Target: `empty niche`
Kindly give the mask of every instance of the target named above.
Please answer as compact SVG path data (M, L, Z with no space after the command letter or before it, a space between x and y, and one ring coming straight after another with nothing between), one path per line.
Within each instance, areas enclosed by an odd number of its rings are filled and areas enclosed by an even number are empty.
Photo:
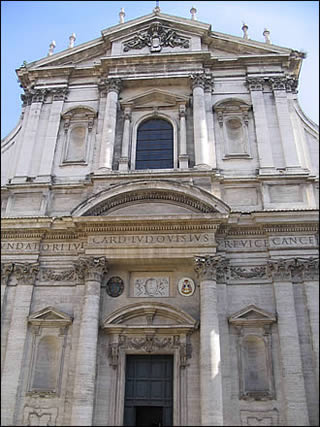
M247 336L243 341L242 346L244 365L244 388L246 392L269 392L267 361L266 350L264 341L260 338L256 336Z
M86 142L86 137L87 131L84 126L77 126L70 130L69 139L67 146L65 161L77 161L81 162L85 161L86 153L85 154Z
M57 385L57 381L59 350L59 343L57 338L53 336L45 336L40 339L38 346L36 358L33 379L32 385L32 389L43 390L55 390Z

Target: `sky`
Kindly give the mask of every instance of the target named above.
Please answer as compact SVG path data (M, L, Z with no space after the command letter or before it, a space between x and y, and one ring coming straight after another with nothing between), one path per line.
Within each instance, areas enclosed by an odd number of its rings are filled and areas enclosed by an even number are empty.
M50 42L55 39L56 45L54 53L60 52L68 47L69 37L72 33L76 34L75 46L100 37L102 30L119 23L119 10L124 7L126 22L152 12L157 1L142 1L1 1L1 138L5 137L16 125L21 114L21 101L20 96L23 92L19 85L15 70L21 66L24 61L31 62L47 56ZM189 19L191 6L196 7L198 21L211 24L213 31L243 37L241 28L244 21L248 26L249 39L264 42L263 31L266 26L271 32L270 36L272 44L307 52L307 57L303 62L298 89L298 100L305 114L315 123L319 124L319 1L160 1L159 5L162 13L173 15Z

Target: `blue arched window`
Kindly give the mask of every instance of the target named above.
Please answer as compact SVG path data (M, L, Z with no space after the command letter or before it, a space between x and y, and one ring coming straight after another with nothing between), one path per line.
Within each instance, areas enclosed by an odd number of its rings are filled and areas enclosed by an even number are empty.
M161 119L150 119L145 121L139 126L137 134L136 159L136 169L162 169L173 168L173 127L168 121Z

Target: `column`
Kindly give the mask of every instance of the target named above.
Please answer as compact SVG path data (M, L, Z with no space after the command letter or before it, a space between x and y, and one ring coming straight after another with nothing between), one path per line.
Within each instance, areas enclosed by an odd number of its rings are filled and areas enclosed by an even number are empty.
M255 123L260 168L259 172L261 175L266 174L275 173L275 168L273 159L271 143L268 126L268 121L265 107L263 91L264 83L264 79L260 78L253 78L247 78L248 87L251 94Z
M23 139L20 144L20 152L18 156L17 162L17 166L15 176L12 181L12 183L18 183L25 182L28 176L30 171L34 147L37 136L40 117L41 113L42 105L45 99L47 91L46 89L39 89L31 92L28 96L32 96L32 103L29 111L28 118L26 124L26 128L23 135Z
M81 316L79 337L77 351L72 412L71 421L71 425L76 426L91 426L93 422L93 410L95 390L96 372L96 361L99 319L100 291L102 276L107 270L107 262L105 257L89 257L87 258L80 258L78 264L78 269L80 276L84 278L85 284L85 291Z
M51 176L52 168L54 157L55 149L57 141L58 133L61 121L61 114L65 98L69 90L65 87L66 88L58 88L52 90L52 102L46 135L43 149L42 153L40 166L37 179L35 180L38 182L51 182Z
M206 78L205 74L193 74L191 77L192 81L193 95L193 115L194 137L195 162L195 166L199 168L210 168L210 161L212 160L210 157L210 152L208 138L208 131L207 126L205 102L204 89L206 82Z
M275 78L273 79L269 79L274 96L277 115L281 139L285 162L287 172L293 172L291 173L301 172L301 166L296 145L289 110L286 89L288 89L287 78Z
M4 297L6 292L6 288L9 280L9 278L13 270L13 264L9 262L3 262L5 263L1 263L1 312L3 316L4 304L5 299Z
M180 134L179 143L179 168L182 169L187 169L189 166L189 157L187 154L187 148L186 127L186 108L185 104L181 104L183 105L179 105Z
M129 153L130 133L131 111L131 106L126 106L124 110L124 121L123 136L122 140L121 157L119 163L119 170L123 171L127 171L129 168Z
M278 315L278 329L280 345L280 360L282 368L282 380L284 392L286 415L286 425L295 426L308 426L309 422L307 405L302 365L299 339L294 297L291 275L291 269L296 266L294 260L290 259L277 259L268 261L268 272L273 278L273 284L276 307L276 311Z
M206 256L195 257L195 270L200 280L200 387L201 409L201 425L206 426L223 426L223 410L222 389L221 368L220 337L217 306L217 297L216 274L217 268L223 259L219 256Z
M309 316L309 320L311 332L312 346L314 352L313 357L315 369L315 378L317 385L319 391L319 258L311 258L308 260L304 260L304 270L303 274L304 278L303 280L307 306L307 311Z
M29 314L33 291L33 286L39 269L37 263L27 264L17 264L14 265L13 273L16 276L17 284L11 322L7 342L7 347L5 356L1 386L1 403L2 425L16 425L16 421L14 415L17 399L19 387L19 380L23 363L25 358L24 349L27 332L27 318Z
M98 173L104 173L112 170L113 155L114 151L115 137L117 114L118 95L120 91L120 87L121 81L120 79L113 78L111 79L107 79L100 87L103 93L107 96L104 120L102 132Z
M216 149L215 142L214 127L212 103L213 81L211 77L207 78L204 90L205 98L206 117L207 123L208 140L209 156L208 164L213 168L216 169L217 165L216 164Z

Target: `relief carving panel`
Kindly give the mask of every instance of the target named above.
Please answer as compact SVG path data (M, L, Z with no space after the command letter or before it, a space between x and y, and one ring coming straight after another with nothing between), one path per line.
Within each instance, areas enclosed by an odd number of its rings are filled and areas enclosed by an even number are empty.
M157 277L151 276L149 277L135 277L133 284L133 297L167 297L170 295L169 282L169 277Z

